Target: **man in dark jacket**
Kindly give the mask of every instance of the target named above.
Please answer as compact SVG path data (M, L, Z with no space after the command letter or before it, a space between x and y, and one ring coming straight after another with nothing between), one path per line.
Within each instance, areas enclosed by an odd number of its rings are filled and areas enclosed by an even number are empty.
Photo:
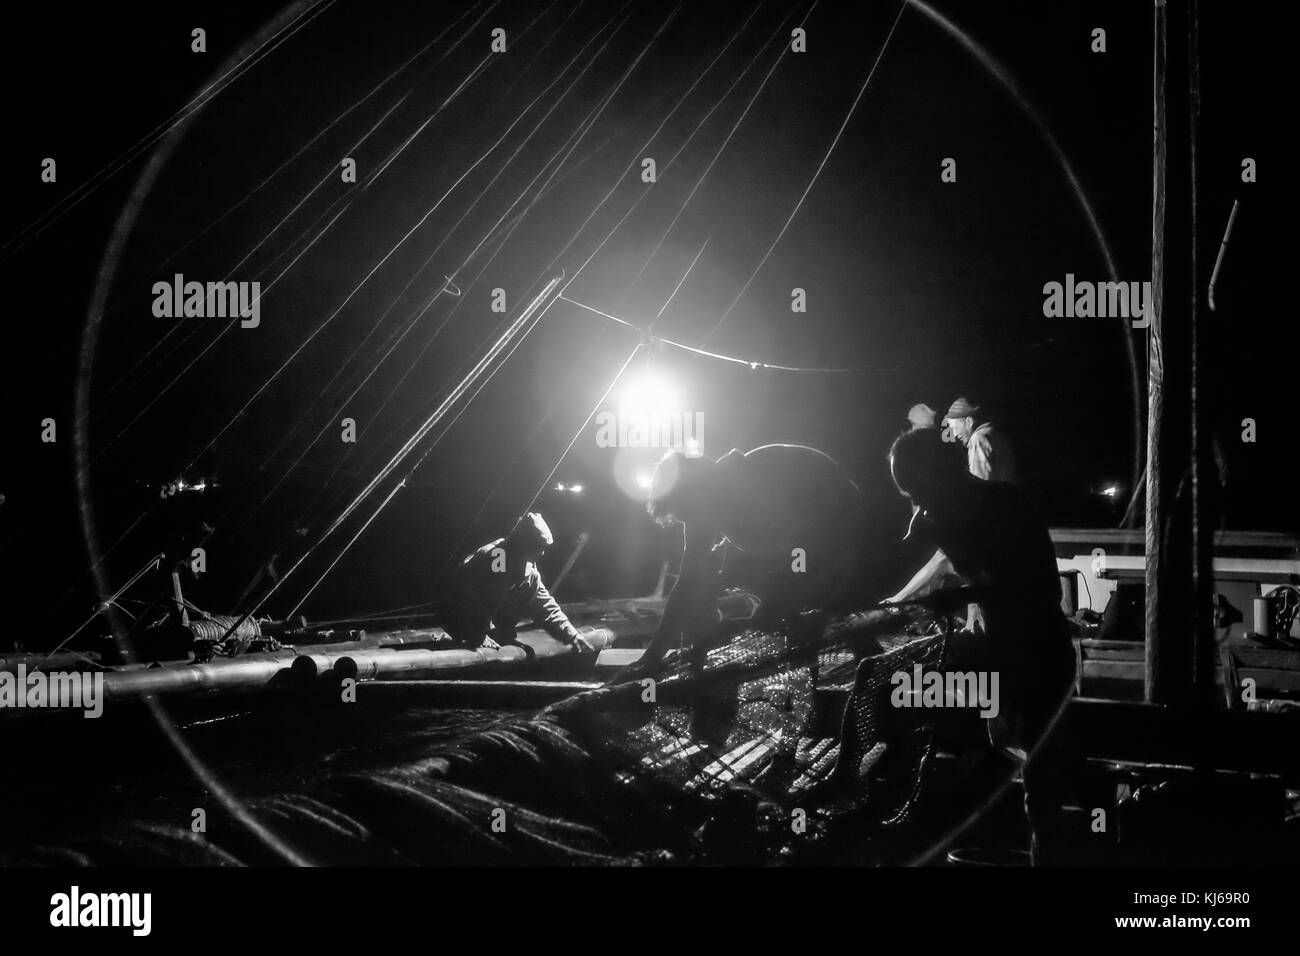
M531 620L557 640L573 646L579 653L592 651L592 647L581 636L543 584L537 562L554 539L541 514L527 513L507 536L487 543L465 558L457 570L452 590L453 600L445 613L443 627L456 641L470 647L498 648L502 645L515 643L517 623L522 620Z
M769 618L810 606L822 607L838 598L855 568L862 518L860 490L835 461L823 452L803 446L773 443L742 453L735 449L716 462L671 452L661 460L653 476L648 509L657 522L683 525L684 546L679 576L666 604L658 630L637 668L650 669L675 645L699 642L706 646L717 626L717 597L724 583L747 587L763 599L763 615Z
M898 490L919 509L914 531L929 536L968 583L984 614L984 639L958 634L957 647L949 647L949 660L969 656L970 644L981 644L986 666L1000 674L1001 712L1028 758L1023 774L1026 811L1034 838L1035 862L1051 861L1056 851L1065 760L1048 736L1056 717L1072 689L1076 664L1065 617L1060 606L1060 586L1053 545L1045 525L1035 516L1012 484L982 480L966 471L936 430L924 429L902 434L890 450L890 467Z

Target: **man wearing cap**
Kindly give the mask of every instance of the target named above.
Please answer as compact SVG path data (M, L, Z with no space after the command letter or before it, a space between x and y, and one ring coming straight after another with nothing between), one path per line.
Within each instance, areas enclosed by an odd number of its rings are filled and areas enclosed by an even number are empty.
M1015 463L1008 443L1004 436L980 415L980 408L963 396L955 400L944 415L941 436L944 442L959 442L965 447L968 472L983 481L1015 483L1017 479ZM900 591L886 600L895 603L919 597L942 582L944 577L953 573L952 563L940 549L930 560ZM978 605L972 603L968 608L966 630L975 631L984 629L983 615ZM915 417L909 413L914 432L918 428ZM913 523L918 515L914 508ZM909 525L908 538L913 529Z
M986 620L983 638L965 637L947 648L950 669L968 669L954 661L983 659L983 666L1000 675L1001 719L1027 757L1023 775L1026 809L1033 837L1032 852L1035 863L1059 862L1066 821L1060 810L1072 760L1064 751L1059 738L1047 740L1067 697L1072 693L1076 662L1065 617L1060 606L1055 554L1047 527L1015 487L1007 483L980 481L965 473L948 445L928 429L901 434L889 451L891 473L898 491L919 508L914 530L934 540L979 598Z
M497 649L502 645L515 643L517 623L522 620L531 620L557 640L572 645L580 654L594 649L581 636L543 584L537 562L554 539L541 514L530 512L520 519L507 536L487 543L465 558L458 569L453 587L454 601L444 615L443 628L458 642L467 646Z
M960 397L952 403L944 417L942 437L947 441L959 441L966 447L969 471L972 475L983 480L1015 483L1017 479L1015 464L1009 444L1001 432L995 431L992 425L979 414L980 408L964 397Z

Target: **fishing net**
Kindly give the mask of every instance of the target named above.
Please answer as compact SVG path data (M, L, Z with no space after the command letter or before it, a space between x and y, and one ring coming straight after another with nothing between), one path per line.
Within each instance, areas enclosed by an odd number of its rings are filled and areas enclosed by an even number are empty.
M150 821L31 853L23 862L81 861L105 864L266 863L304 860L322 864L448 865L471 864L759 864L800 860L845 818L869 834L905 829L922 791L935 736L926 711L894 708L889 701L890 677L898 671L942 666L945 641L925 614L897 614L876 610L837 618L813 617L773 629L741 628L704 654L674 661L652 681L635 680L580 693L529 717L504 719L433 747L426 755L375 771L334 773L298 790L249 801L248 808L274 841L213 809L206 837Z
M825 625L742 631L701 659L677 665L659 680L599 691L551 710L599 759L616 767L627 782L653 781L653 790L712 803L714 831L731 813L738 840L767 861L791 854L805 833L789 824L794 815L820 806L824 821L851 814L856 825L882 830L906 824L921 794L936 734L931 711L893 707L890 697L892 675L915 667L942 669L946 642L944 636L924 636L935 626L926 619L875 611L843 617ZM712 832L709 853L719 853L719 837Z

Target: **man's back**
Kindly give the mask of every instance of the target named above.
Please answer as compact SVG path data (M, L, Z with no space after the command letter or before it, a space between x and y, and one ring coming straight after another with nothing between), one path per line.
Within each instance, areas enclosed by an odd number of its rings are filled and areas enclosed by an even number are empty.
M947 517L936 529L945 552L952 559L955 569L974 584L989 586L999 591L1014 592L1035 600L1046 598L1054 603L1059 601L1059 583L1056 568L1054 547L1046 526L1014 486L1002 483L967 481L961 487L961 491Z
M497 539L483 545L466 557L454 571L449 591L453 598L448 605L443 626L459 641L475 644L490 632L500 620L520 614L527 605L533 591L529 581L528 567L511 566L506 559L503 539Z
M1060 583L1054 548L1046 526L1013 485L968 479L963 485L942 519L934 523L935 538L957 572L982 593L979 602L989 634L997 642L1016 646L1028 641L1036 650L1044 640L1061 644L1064 620L1060 607Z
M457 579L453 589L456 599L444 626L457 640L474 643L491 633L497 633L506 640L513 640L513 625L527 619L561 641L570 642L577 636L577 631L542 582L540 570L533 560L506 559L506 539L498 539L482 546L466 558L457 570Z
M728 488L724 532L739 548L756 551L786 551L794 547L812 548L825 541L845 538L845 528L857 529L861 520L861 495L856 485L832 457L807 446L776 444L758 447L747 453L732 452L719 461Z

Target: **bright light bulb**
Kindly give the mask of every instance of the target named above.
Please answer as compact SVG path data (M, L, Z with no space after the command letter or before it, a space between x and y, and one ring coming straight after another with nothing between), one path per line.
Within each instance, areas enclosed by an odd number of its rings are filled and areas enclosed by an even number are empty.
M633 408L648 409L671 409L679 406L677 394L672 382L662 375L650 370L646 370L631 382L623 393L623 401Z
M636 476L636 483L638 487L644 490L648 490L652 487L653 481L653 474L648 471L639 471Z
M583 485L579 484L573 484L569 489L572 493L577 494L581 493L583 490Z

